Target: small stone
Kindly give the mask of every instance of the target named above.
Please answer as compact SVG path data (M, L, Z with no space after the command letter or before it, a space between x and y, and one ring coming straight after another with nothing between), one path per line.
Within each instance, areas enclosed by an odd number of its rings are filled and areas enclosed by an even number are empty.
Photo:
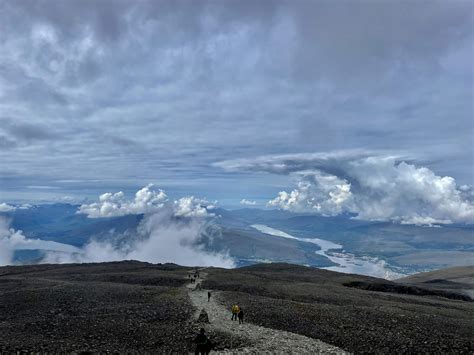
M208 314L205 309L202 309L199 316L197 320L197 322L202 323L210 323L209 320Z

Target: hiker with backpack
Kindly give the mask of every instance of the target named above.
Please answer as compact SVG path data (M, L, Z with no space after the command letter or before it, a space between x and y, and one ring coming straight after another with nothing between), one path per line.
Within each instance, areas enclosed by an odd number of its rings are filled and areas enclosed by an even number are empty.
M232 309L232 318L230 319L237 321L237 317L240 310L239 306L236 303L234 306L233 304L231 311Z
M195 355L208 355L213 347L212 343L206 335L205 332L204 328L201 328L199 333L196 337L194 341L197 345L196 346Z
M239 323L239 324L243 324L244 322L244 313L242 308L240 306L239 309L238 315Z

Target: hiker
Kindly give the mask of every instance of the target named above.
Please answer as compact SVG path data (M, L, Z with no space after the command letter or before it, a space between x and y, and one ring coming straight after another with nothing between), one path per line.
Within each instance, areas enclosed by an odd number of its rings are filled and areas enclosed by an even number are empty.
M204 355L209 354L213 346L212 342L209 339L205 334L205 332L204 328L200 328L200 334L197 335L194 341L197 345L196 346L195 355Z
M209 303L211 297L211 293L209 290L208 292L208 301Z
M242 308L241 307L238 313L239 324L243 324L244 322L244 313Z
M236 304L232 306L232 318L230 319L237 321L237 317L240 310L238 304L237 306Z

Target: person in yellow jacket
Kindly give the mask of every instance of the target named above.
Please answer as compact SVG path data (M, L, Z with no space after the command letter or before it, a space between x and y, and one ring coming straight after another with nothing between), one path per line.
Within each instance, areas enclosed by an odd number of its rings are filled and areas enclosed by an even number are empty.
M230 319L237 321L238 314L240 311L240 310L239 306L235 304L235 305L232 306L232 318Z

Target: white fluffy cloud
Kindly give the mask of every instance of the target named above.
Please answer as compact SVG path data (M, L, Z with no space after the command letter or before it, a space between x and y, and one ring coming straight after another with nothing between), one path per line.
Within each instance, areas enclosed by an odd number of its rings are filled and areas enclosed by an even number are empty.
M211 217L215 215L208 211L216 208L207 201L193 197L184 197L174 201L169 201L164 191L155 189L151 184L136 192L134 200L126 200L123 192L102 194L97 202L80 206L78 213L85 213L91 218L116 217L131 214L144 214L145 216L135 232L125 238L111 238L105 241L93 240L79 250L72 253L57 251L48 252L43 262L56 263L81 262L95 262L114 261L131 259L155 263L160 262L172 262L184 265L191 265L233 267L235 262L225 253L215 253L205 249L203 238L212 239L211 235L205 232L207 221L205 217Z
M26 238L21 230L15 230L9 227L9 221L3 217L0 217L0 266L12 264L14 256L15 250L37 250L35 249L65 253L74 253L79 251L79 248L74 247L74 246L56 242L37 239L32 239Z
M9 205L5 203L0 203L0 213L3 212L8 212L16 210L16 207L14 206Z
M306 212L310 211L324 215L335 215L339 214L345 210L346 206L350 205L352 201L351 185L346 181L332 175L324 175L318 172L304 174L297 185L297 188L289 193L285 191L281 191L275 199L271 200L268 204L286 210L297 212Z
M194 266L198 265L203 266L234 267L234 261L226 253L215 253L205 250L200 240L203 230L207 226L202 218L176 219L171 210L164 209L152 214L146 215L138 227L136 236L125 243L120 244L113 240L105 241L92 241L75 253L49 252L43 262L54 263L85 262L97 262L127 260L131 259L154 263L163 262L172 262L182 265Z
M357 218L368 220L389 220L407 224L427 225L452 223L457 222L474 223L474 207L472 189L468 186L459 187L453 178L448 176L442 177L425 167L419 167L394 156L381 156L365 154L361 152L339 152L328 154L305 154L263 157L253 160L240 160L220 163L223 167L235 170L260 171L291 175L297 178L297 187L289 192L281 191L276 198L270 201L268 205L296 212L310 212L330 216L346 212L355 214Z
M81 248L70 245L38 239L27 238L22 232L9 228L9 221L5 218L0 216L0 265L8 265L14 263L14 254L16 250L28 249L33 250L42 250L44 257L41 262L46 263L93 262L117 261L131 259L155 263L160 262L172 262L184 265L191 265L227 267L234 267L234 261L225 253L206 250L204 238L209 242L217 234L205 232L209 222L205 217L211 217L215 215L208 211L214 208L208 201L192 197L184 197L174 201L169 201L164 191L154 188L152 184L137 191L133 200L126 200L123 192L102 194L97 202L80 206L78 213L85 213L91 218L117 217L132 214L141 214L145 215L134 233L130 233L126 237L113 235L107 240L92 240Z
M203 217L214 216L214 214L208 211L214 209L213 205L209 204L209 202L205 200L195 198L193 195L189 197L184 197L174 202L174 215L180 217Z
M241 200L240 203L241 204L243 205L254 206L257 204L256 201L248 200L244 198L244 199Z
M206 200L193 197L195 196L183 197L174 201L170 201L164 191L160 189L155 189L154 185L150 184L145 187L137 191L133 200L126 200L125 196L123 192L111 193L104 193L99 197L99 201L94 203L81 205L77 213L85 214L90 218L116 217L133 214L150 214L164 209L171 210L176 217L207 217L215 215L208 211L216 208Z
M132 214L141 214L154 212L162 208L168 199L164 191L160 190L155 190L153 185L150 184L136 192L134 200L130 201L126 200L123 192L111 193L105 193L99 196L99 201L91 204L85 204L80 206L78 213L86 214L90 218L114 217Z

